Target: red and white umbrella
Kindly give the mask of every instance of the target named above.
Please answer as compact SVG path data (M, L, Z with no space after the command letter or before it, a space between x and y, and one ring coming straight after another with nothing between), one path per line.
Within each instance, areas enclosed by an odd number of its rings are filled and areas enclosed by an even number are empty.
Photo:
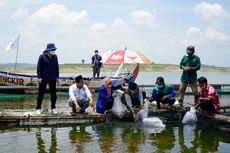
M144 54L139 51L123 50L112 50L114 51L109 51L105 53L102 57L102 62L105 63L137 63L146 64L150 64L151 62Z

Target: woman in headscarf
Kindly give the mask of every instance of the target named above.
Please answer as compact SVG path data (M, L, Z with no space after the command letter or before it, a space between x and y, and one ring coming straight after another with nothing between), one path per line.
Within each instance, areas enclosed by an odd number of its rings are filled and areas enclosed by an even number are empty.
M111 109L113 105L114 97L118 96L112 92L115 90L117 90L122 88L121 84L116 86L112 85L112 81L110 77L107 77L102 80L102 84L99 90L99 93L96 105L96 111L97 113L104 114L106 110Z

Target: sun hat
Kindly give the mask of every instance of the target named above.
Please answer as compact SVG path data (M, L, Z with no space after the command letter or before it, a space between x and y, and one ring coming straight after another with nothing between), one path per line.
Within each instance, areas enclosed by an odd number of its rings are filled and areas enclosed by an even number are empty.
M195 47L191 45L192 46L188 46L186 50L187 53L194 53L195 49Z
M44 52L49 51L54 51L58 48L56 48L54 43L50 43L48 44L47 45L47 46L45 50L44 51Z

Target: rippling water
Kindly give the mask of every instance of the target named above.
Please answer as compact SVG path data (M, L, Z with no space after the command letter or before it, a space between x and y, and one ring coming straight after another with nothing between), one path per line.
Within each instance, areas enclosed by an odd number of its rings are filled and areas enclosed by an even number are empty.
M150 132L138 123L128 122L125 123L117 122L115 123L110 123L90 125L76 125L65 127L58 126L52 127L30 127L3 129L5 128L0 128L0 152L15 153L47 152L60 153L66 152L91 153L98 153L102 152L106 153L117 152L138 152L142 153L163 152L227 152L230 148L230 137L225 133L212 127L207 126L184 126L179 123L167 123L165 130L159 133Z

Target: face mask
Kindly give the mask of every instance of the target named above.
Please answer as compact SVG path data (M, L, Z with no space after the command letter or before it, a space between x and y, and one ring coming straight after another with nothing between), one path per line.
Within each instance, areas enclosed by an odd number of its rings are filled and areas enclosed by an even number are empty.
M98 53L95 53L96 56Z
M158 85L158 88L163 88L163 85Z
M52 55L55 55L55 51L50 51L48 52Z

